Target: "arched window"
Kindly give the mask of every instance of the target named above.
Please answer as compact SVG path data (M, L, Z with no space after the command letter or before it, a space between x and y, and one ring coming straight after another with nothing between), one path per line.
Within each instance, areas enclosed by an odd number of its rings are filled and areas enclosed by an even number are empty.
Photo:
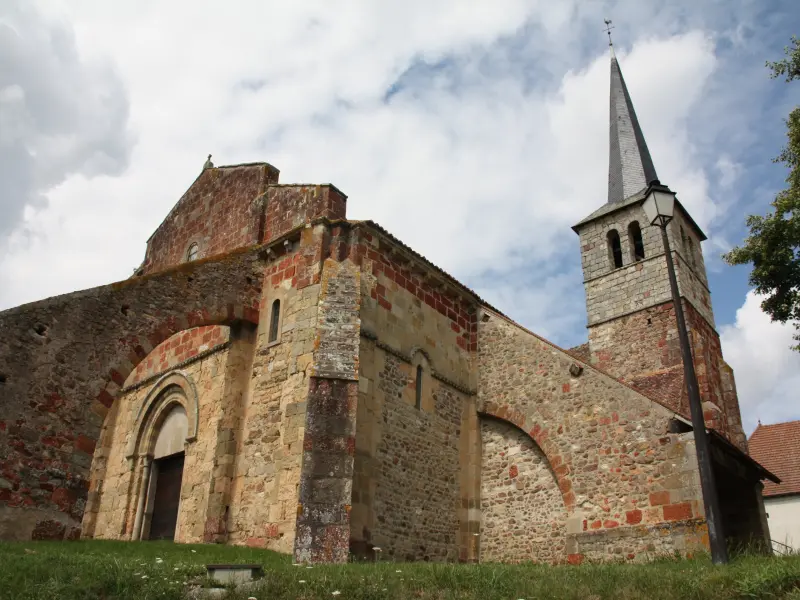
M694 248L693 242L691 237L688 237L688 249L689 261L693 268L696 268L696 264Z
M687 240L683 226L681 224L680 228L681 242L684 253L686 253L687 249Z
M276 341L278 337L278 332L280 312L280 300L276 299L272 304L270 323L269 334L268 339L268 343Z
M190 245L187 252L187 261L190 262L196 260L199 252L199 245L195 242Z
M639 261L645 258L644 246L641 229L638 222L634 221L629 225L628 230L631 254L633 261Z
M623 266L622 252L619 233L613 229L607 233L609 252L609 258L613 269L614 268L619 268Z
M415 379L414 384L415 395L414 398L414 404L415 408L421 411L425 410L429 408L428 400L431 392L430 383L431 369L429 359L425 351L419 348L414 348L411 352L411 364L413 369L412 373Z
M417 365L416 372L415 401L415 405L417 409L421 409L422 405L423 376L423 368L421 364Z

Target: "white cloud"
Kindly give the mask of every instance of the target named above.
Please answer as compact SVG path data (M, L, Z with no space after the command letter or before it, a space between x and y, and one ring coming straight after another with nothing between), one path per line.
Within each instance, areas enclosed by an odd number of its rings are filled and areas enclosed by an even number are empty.
M751 433L760 418L765 424L785 421L800 418L800 404L798 394L800 387L800 353L790 350L796 330L791 323L784 324L773 322L760 306L764 298L751 291L747 294L744 304L737 310L735 324L720 327L721 341L726 362L734 369L738 394L746 433Z
M718 173L719 185L725 188L730 188L739 178L743 169L742 165L734 161L727 155L720 156L715 165Z
M670 185L709 235L705 264L718 269L714 254L730 246L719 228L734 219L731 201L748 171L736 149L750 145L764 118L747 118L767 94L752 74L763 69L765 28L754 21L759 4L744 0L723 7L687 0L664 4L628 0L606 3L499 0L494 3L435 0L312 2L240 2L234 10L203 2L51 0L38 6L45 16L6 2L0 12L0 67L10 59L13 70L0 70L0 205L0 308L125 278L142 259L146 239L197 174L210 151L217 165L266 159L280 169L282 182L333 182L349 195L349 216L377 221L527 327L566 346L583 341L585 317L577 240L569 226L606 201L609 60L603 44L602 16L615 14L617 53L661 180ZM726 358L736 368L745 419L784 415L783 393L798 384L796 358L787 352L792 333L766 322L749 295L734 326L722 327ZM719 46L732 40L739 44L732 58L721 58ZM124 174L130 140L137 140ZM769 351L751 353L763 340ZM743 52L758 58L745 65ZM747 85L747 95L730 94Z
M314 7L252 4L248 11L221 11L195 3L191 9L143 1L134 11L98 2L66 3L61 7L74 25L80 55L113 58L131 98L130 122L139 139L128 170L122 177L71 177L49 193L50 206L29 211L25 231L13 234L6 256L0 260L0 307L126 277L142 258L145 240L196 175L209 151L218 165L265 159L281 169L281 181L332 182L349 194L349 216L374 219L447 270L483 288L488 270L500 280L520 270L536 275L524 285L536 287L558 266L573 278L570 305L577 307L569 331L580 331L582 291L577 265L577 238L569 227L606 200L609 63L601 41L589 60L560 39L574 40L571 5L506 0L500 5L477 4L453 12L451 3L382 3L380 12L372 4L353 2L344 9L323 2ZM661 177L676 188L701 221L713 213L706 177L694 160L686 121L715 65L713 45L701 30L681 35L643 39L618 53ZM545 293L536 295L536 305L498 306L533 328L546 326L564 303ZM556 59L571 64L569 72L549 81L549 62ZM516 46L507 42L527 23L538 34L520 37ZM36 266L49 266L49 277L41 278ZM396 93L385 103L384 95L396 83Z
M5 237L21 224L26 207L42 209L45 205L48 190L75 175L119 174L125 167L131 143L126 128L128 105L123 86L113 69L103 60L85 60L77 54L71 28L64 23L44 17L28 4L11 0L3 3L0 13L0 180L2 184L0 195L0 249Z

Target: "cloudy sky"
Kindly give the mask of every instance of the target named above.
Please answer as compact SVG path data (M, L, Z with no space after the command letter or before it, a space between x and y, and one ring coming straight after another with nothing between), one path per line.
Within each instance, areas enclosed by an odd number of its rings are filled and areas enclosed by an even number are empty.
M0 309L128 277L143 258L146 239L197 175L209 152L217 165L266 160L281 169L281 182L333 183L349 195L348 216L374 219L522 323L564 347L586 341L586 322L577 238L569 227L606 201L609 62L602 18L613 18L617 53L661 180L672 187L710 237L703 247L725 356L734 368L748 433L757 423L800 418L800 355L789 351L792 327L769 322L747 285L748 269L724 266L719 254L743 239L745 214L764 211L783 183L785 169L770 162L785 141L784 117L800 100L800 87L769 79L764 60L781 58L783 47L800 28L796 0L553 1L521 0L309 0L301 2L236 1L224 4L201 1L1 0L0 17Z

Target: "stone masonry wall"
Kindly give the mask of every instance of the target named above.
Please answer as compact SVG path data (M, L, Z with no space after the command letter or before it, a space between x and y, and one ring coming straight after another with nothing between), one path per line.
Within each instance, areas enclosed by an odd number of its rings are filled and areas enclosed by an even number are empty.
M362 270L362 330L379 336L380 341L409 355L416 349L422 350L430 359L437 373L468 388L472 371L471 354L477 342L475 320L476 300L467 297L454 286L448 286L443 276L432 273L432 269L402 249L394 242L383 237L380 232L364 228L356 231L358 237L351 247L351 253Z
M421 410L415 407L415 366L376 346L375 342L364 338L362 342L360 387L351 527L351 540L358 552L370 556L369 549L377 545L385 557L396 560L456 561L459 557L459 516L457 510L460 504L459 472L460 468L459 439L463 394L432 378L424 379Z
M199 543L204 541L204 529L214 462L217 425L221 414L222 394L225 384L227 348L182 367L181 372L194 382L198 393L199 421L197 440L186 445L184 469L181 485L181 497L176 535L176 542ZM113 406L104 437L108 438L107 458L104 484L98 503L98 509L93 538L129 540L132 532L141 483L141 470L128 460L126 452L139 408L154 386L154 382L136 388L121 395Z
M62 537L78 527L85 512L92 512L93 495L89 487L90 465L103 422L119 390L132 370L159 344L177 332L197 326L232 323L236 321L257 321L263 263L256 251L234 252L214 260L202 260L168 271L36 302L0 312L0 375L3 412L0 418L0 493L0 538Z
M270 185L266 193L267 203L266 224L263 241L270 241L315 218L324 217L331 220L344 219L346 215L346 196L332 185L293 185Z
M663 244L659 228L646 225L647 221L642 206L631 206L624 210L613 213L585 225L580 230L581 251L589 326L671 300L671 295ZM667 227L680 291L714 327L714 320L699 242L692 228L679 216ZM628 235L628 225L635 221L640 223L645 253L645 260L634 261L630 249L632 243ZM610 257L607 235L613 228L619 233L623 252L623 267L615 269ZM694 253L690 256L680 234L681 226L686 239L693 237ZM695 263L689 263L692 255Z
M230 334L230 327L220 326L204 326L190 329L175 335L158 345L143 361L138 364L125 381L124 387L129 387L147 379L169 370L176 365L228 342Z
M294 559L298 562L325 562L346 563L349 556L350 521L358 394L360 326L360 270L352 261L329 258L324 263L320 285L319 308L314 341L314 359L308 395L303 443L303 457L298 498Z
M198 177L159 226L148 241L145 260L141 268L141 273L148 274L186 262L189 246L193 243L198 243L198 258L210 257L243 247L258 243L263 232L264 209L261 197L264 193L267 185L278 181L278 171L270 165L262 163L227 167L206 169Z
M688 402L684 384L682 362L661 235L658 227L644 227L642 231L646 258L636 263L629 251L628 224L633 221L647 223L641 205L633 205L582 226L580 232L589 324L589 346L592 365L628 382L649 396L657 398L684 416L688 415ZM684 299L684 307L707 424L717 429L743 448L745 442L732 374L729 367L726 372L712 310L700 243L697 233L682 209L678 208L668 230L680 291ZM606 235L613 228L620 233L625 266L615 270L611 264Z
M478 405L483 414L505 420L526 431L541 449L555 474L568 515L566 522L568 560L579 561L588 553L581 545L617 529L683 522L687 525L703 515L696 461L684 436L668 433L672 412L612 378L581 363L572 356L493 312L485 310L479 324L479 370ZM634 548L622 547L614 556L633 558L645 555L652 541L646 533L633 539ZM674 548L683 547L682 537L674 537Z
M327 235L326 225L315 225L301 230L287 245L280 244L263 274L264 292L260 302L260 319L256 336L254 358L244 409L241 435L238 440L228 523L228 539L231 543L262 547L286 553L292 552L295 539L297 506L301 475L302 449L306 426L306 414L317 322L324 241ZM272 306L275 300L280 300L279 336L274 342L268 341Z
M469 394L474 371L468 347L473 344L474 312L469 312L469 301L436 283L431 269L395 247L377 231L362 230L351 251L362 264L361 344L355 466L351 520L351 544L355 554L371 556L373 546L381 548L384 556L404 560L447 560L466 559L469 511L477 507L477 494L470 488L476 478L466 478L478 439L462 440L461 432L472 433L461 422L476 410ZM416 408L416 365L423 365L421 409Z
M482 449L481 490L481 506L483 525L480 542L480 560L484 562L561 562L567 559L565 550L567 511L555 476L545 456L528 434L510 424L490 419L482 419L480 424Z
M689 419L688 398L684 382L683 366L673 305L669 302L592 327L589 332L592 364L599 368L620 378L650 397L656 398ZM732 371L724 363L718 334L689 302L684 300L684 312L690 333L690 341L701 398L703 402L707 425L716 429L741 446L744 439Z
M312 364L314 335L318 309L319 283L298 290L296 286L297 268L303 260L303 253L297 252L278 258L264 274L265 286L248 398L244 411L242 434L238 442L228 526L228 538L231 543L262 547L286 553L291 552L294 543L295 521L310 370ZM278 339L274 342L268 342L272 302L279 299L281 306Z

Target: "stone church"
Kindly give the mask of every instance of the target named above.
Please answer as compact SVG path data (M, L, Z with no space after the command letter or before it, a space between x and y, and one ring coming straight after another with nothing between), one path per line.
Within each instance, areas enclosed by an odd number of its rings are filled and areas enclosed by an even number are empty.
M588 316L588 343L566 350L525 329L373 221L347 219L347 197L333 185L281 184L278 170L265 162L216 167L209 162L148 240L144 261L128 280L0 311L0 537L7 540L95 538L241 544L293 554L296 561L343 562L352 558L443 561L572 562L615 559L639 560L665 553L691 554L708 546L708 538L665 258L658 229L648 226L642 209L643 191L656 172L617 61L611 57L609 181L607 202L573 227L579 238ZM748 456L732 370L723 360L701 249L705 234L681 205L669 229L713 453L725 534L730 543L767 539L761 481L775 477Z

